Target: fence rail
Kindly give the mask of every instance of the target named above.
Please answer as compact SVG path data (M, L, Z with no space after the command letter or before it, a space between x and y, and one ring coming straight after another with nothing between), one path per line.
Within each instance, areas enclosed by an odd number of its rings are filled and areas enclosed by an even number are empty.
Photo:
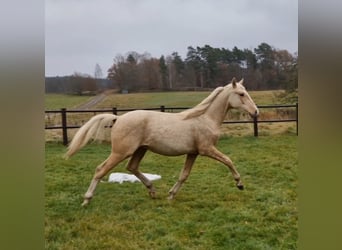
M45 111L45 114L61 114L61 125L45 126L45 129L49 130L52 129L61 129L63 137L63 144L66 145L68 144L68 139L67 130L70 129L80 128L82 125L67 125L67 113L91 113L95 114L100 113L107 113L109 112L117 115L120 112L127 112L132 111L137 109L118 109L116 107L109 109L95 109L79 110L75 110L63 108L59 110L49 110ZM295 108L295 118L291 119L280 119L260 120L256 117L253 118L253 120L248 120L224 121L223 124L253 123L254 136L257 137L259 133L258 132L258 123L268 123L291 122L296 122L296 133L298 136L298 103L295 104L277 105L261 105L257 107L260 109L270 109L291 108ZM188 107L166 107L163 105L157 108L143 108L140 110L148 110L164 112L171 112L183 110L190 108Z

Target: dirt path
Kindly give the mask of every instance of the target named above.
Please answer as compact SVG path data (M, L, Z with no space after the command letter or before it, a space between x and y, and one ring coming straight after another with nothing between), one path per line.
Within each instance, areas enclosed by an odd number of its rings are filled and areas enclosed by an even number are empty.
M104 100L106 96L103 92L102 94L96 96L91 99L86 103L84 103L76 107L76 109L90 109L94 108L95 105L100 102Z

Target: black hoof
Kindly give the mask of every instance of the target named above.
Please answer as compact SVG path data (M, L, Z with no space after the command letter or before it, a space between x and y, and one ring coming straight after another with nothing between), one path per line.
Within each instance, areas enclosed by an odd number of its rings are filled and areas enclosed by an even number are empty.
M243 190L244 190L244 186L242 185L237 185L238 189Z

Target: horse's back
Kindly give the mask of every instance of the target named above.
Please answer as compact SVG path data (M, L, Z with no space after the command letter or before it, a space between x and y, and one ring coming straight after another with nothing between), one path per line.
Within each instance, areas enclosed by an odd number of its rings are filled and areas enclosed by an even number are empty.
M153 111L137 110L125 114L120 117L113 128L114 139L118 140L122 143L131 143L135 145L144 146L148 147L151 151L165 155L178 155L196 152L195 137L194 139L193 126L189 120L184 121L179 113L166 113Z

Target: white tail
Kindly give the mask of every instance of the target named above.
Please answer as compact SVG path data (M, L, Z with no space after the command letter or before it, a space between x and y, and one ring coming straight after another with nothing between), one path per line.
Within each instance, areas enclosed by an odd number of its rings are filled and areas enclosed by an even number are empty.
M113 114L100 114L93 117L82 126L77 132L70 143L68 147L68 150L64 156L66 158L68 158L74 154L87 144L92 137L95 141L103 131L104 128L113 125L113 123L117 118L117 116Z

